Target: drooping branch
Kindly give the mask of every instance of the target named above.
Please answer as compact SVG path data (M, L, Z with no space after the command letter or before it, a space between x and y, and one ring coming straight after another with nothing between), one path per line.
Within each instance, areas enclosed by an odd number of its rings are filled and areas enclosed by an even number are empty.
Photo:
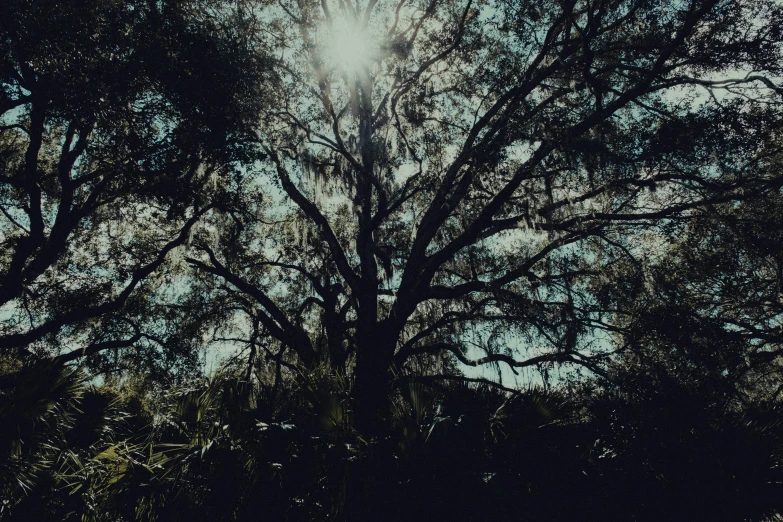
M503 354L490 354L478 359L468 359L458 347L450 343L440 342L419 347L411 351L410 356L427 353L434 354L444 352L449 352L463 364L467 366L476 367L499 362L505 364L516 373L516 369L550 363L570 363L582 366L599 375L606 376L605 372L594 363L594 359L582 355L576 352L567 351L544 354L523 360L517 360L510 356Z
M126 339L113 340L94 343L88 345L83 348L75 350L59 355L52 359L52 364L56 366L61 365L108 350L131 347L145 337L142 333L137 333L133 336Z
M475 280L452 287L448 287L441 285L431 285L424 297L430 299L455 299L476 292L494 292L506 285L513 282L522 277L530 277L532 268L551 253L558 249L584 239L588 234L584 232L579 232L563 236L549 243L519 266L508 270L501 276L489 281Z

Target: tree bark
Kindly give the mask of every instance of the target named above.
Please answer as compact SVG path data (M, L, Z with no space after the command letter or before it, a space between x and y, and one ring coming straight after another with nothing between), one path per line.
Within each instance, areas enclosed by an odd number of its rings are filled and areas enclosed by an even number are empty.
M354 410L357 428L360 434L369 437L379 437L383 434L391 419L392 375L392 366L394 345L390 340L390 336L384 334L381 329L377 329L374 334L359 340L359 346L354 373L354 384L353 388Z

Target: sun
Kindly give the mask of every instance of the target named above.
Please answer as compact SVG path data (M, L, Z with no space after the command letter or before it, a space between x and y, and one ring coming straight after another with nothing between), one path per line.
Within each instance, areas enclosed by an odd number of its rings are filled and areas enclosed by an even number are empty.
M328 59L338 68L348 73L355 74L370 68L377 54L378 47L366 25L354 20L339 19L333 21L326 35L325 50Z

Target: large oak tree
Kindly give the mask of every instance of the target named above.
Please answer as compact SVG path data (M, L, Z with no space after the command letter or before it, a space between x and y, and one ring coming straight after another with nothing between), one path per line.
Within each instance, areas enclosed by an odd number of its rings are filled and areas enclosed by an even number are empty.
M566 363L602 373L603 362L622 342L624 312L607 289L613 270L622 266L644 275L644 265L665 255L668 243L699 210L764 197L780 190L775 131L780 122L781 10L777 3L736 0L649 1L565 0L439 2L414 0L320 3L283 1L257 4L258 38L275 51L276 97L267 107L257 140L268 154L263 175L245 186L244 218L230 221L221 238L196 242L188 261L206 275L198 300L208 294L222 304L224 337L249 347L251 357L304 368L323 362L352 375L360 427L372 430L396 376L455 359L467 366L549 367ZM264 189L273 196L261 205L253 194ZM642 276L642 291L654 285Z

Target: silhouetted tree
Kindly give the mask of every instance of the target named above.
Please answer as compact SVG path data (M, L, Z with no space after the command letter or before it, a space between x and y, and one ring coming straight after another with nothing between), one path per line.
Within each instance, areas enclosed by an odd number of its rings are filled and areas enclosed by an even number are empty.
M276 98L267 108L258 140L269 156L263 177L246 189L250 209L260 188L281 194L230 226L226 242L196 242L187 262L209 277L195 302L209 292L226 311L223 338L250 347L250 367L266 360L306 369L323 360L354 377L357 421L372 432L387 406L394 374L452 364L544 368L570 363L597 373L619 342L617 334L625 312L599 296L599 286L611 287L611 270L641 257L648 264L701 209L763 197L779 190L781 179L773 161L779 151L768 147L779 121L780 6L773 2L715 1L666 2L542 1L525 2L391 2L294 4L283 1L258 6L265 29L257 38L279 49L275 71Z
M96 0L76 3L9 1L0 6L0 211L0 307L0 347L4 353L28 357L32 352L64 362L129 346L168 352L166 358L142 356L148 363L169 366L193 357L186 347L197 337L185 340L166 335L160 288L169 293L175 284L171 269L162 271L170 258L187 243L203 219L233 199L228 190L241 175L237 165L254 159L257 149L250 141L258 122L264 64L261 53L251 42L243 12L220 2L126 2Z

